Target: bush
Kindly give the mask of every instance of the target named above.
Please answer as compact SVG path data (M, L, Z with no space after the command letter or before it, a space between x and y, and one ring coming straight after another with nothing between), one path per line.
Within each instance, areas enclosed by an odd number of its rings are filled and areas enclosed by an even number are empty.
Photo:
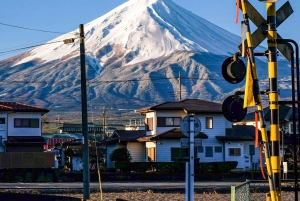
M238 163L237 161L228 161L224 162L214 162L204 163L200 163L200 170L202 173L205 172L209 171L216 172L222 172L220 173L230 172L231 170L236 168Z
M111 153L110 157L111 161L120 162L130 162L132 159L130 152L128 151L126 147L123 147L121 148L116 149Z

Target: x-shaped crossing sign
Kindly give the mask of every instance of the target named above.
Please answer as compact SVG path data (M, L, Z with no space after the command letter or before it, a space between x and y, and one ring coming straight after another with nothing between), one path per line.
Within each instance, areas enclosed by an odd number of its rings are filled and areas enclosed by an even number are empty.
M254 24L254 25L258 27L253 33L252 36L252 42L253 48L256 48L266 37L267 39L267 22L255 8L247 1L245 1L247 12L249 18ZM285 4L276 11L276 26L279 27L293 12L293 10L288 0ZM291 50L289 46L285 44L277 44L277 48L288 61L291 61L291 53L290 55ZM242 44L238 47L241 52L242 52ZM277 32L277 38L280 39L282 38ZM247 44L247 40L244 41L245 47ZM240 5L240 9L242 9L241 4Z

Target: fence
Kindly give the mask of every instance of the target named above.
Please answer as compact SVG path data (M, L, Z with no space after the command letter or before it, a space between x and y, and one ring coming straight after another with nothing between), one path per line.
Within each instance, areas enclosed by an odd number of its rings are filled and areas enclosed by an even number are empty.
M247 181L236 186L232 186L231 189L231 201L251 201L266 200L266 195L269 191L269 185L268 180L262 180L264 181L258 180L245 180ZM294 180L281 180L281 185L282 201L295 201L295 187L294 189L295 184ZM299 189L298 191L298 198L299 196ZM298 184L299 186L299 182L298 180Z
M50 168L54 167L54 153L50 152L8 152L4 153L0 153L0 169L5 168Z

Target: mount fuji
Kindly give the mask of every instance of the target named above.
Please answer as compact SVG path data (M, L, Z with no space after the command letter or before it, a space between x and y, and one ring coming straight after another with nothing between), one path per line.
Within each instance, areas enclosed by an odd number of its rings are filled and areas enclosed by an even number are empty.
M242 90L244 82L236 85L228 84L223 78L221 72L221 66L224 60L238 51L238 46L241 42L241 38L213 24L168 0L129 0L106 14L84 25L86 61L88 84L88 99L95 105L106 105L110 108L119 109L135 109L156 103L175 100L173 96L181 89L181 98L198 98L212 101L221 102L229 95L233 94L235 90ZM0 61L1 76L0 99L4 101L18 101L50 108L57 106L63 108L67 111L79 109L81 100L80 85L80 71L79 42L77 38L73 44L65 44L61 41L76 36L77 29L52 40L43 45L13 57ZM279 61L281 94L283 98L289 96L290 82L290 71L289 64L284 61ZM259 79L262 89L267 86L267 60L263 58L257 61ZM258 47L256 51L265 52L263 47ZM179 83L179 73L182 75Z

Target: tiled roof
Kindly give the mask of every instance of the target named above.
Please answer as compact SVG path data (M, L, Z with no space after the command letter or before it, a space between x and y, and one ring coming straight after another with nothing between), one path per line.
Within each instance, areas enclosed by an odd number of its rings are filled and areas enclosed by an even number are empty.
M107 140L108 144L110 142L120 141L119 142L123 141L130 142L137 142L139 138L147 136L146 135L146 131L144 130L115 130L112 136L109 138Z
M186 138L188 137L184 135L179 128L174 128L172 129L167 131L159 134L152 137L150 138L153 139L175 139L182 138ZM204 132L200 132L199 134L194 137L197 138L207 139L208 137Z
M216 136L217 139L221 141L254 141L254 137L248 136Z
M40 107L32 106L25 104L17 102L0 102L0 111L5 111L22 112L37 112L46 113L50 111L48 110Z
M279 120L282 121L288 121L293 119L293 116L292 107L285 105L279 105ZM263 108L264 118L266 121L270 121L271 113L269 107ZM254 121L254 112L250 112L252 113L248 113L244 119L241 121ZM298 115L297 109L298 110L296 106L295 110L295 114L296 120Z
M176 102L168 102L153 106L152 106L138 110L139 113L146 113L151 111L162 110L183 110L187 113L222 113L222 104L214 102L207 101L198 99L187 99L182 101Z
M5 144L46 144L43 137L39 136L8 136L7 139L7 141L5 141Z
M254 141L255 133L255 127L253 126L239 125L237 126L233 126L232 128L226 129L226 133L225 136L216 136L217 139L221 141ZM259 139L261 138L261 134L259 130Z
M70 141L75 140L75 138L51 138L47 139L47 145L52 148L53 146L54 148L56 144L61 143L67 142Z

